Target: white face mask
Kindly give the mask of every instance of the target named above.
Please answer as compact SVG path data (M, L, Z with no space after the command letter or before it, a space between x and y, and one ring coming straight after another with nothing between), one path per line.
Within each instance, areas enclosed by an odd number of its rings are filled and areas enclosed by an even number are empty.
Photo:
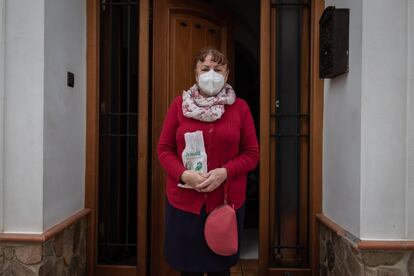
M198 76L198 85L199 87L202 91L203 92L209 96L214 96L218 94L223 87L225 82L225 80L224 76L216 72L212 69L209 72L203 73Z

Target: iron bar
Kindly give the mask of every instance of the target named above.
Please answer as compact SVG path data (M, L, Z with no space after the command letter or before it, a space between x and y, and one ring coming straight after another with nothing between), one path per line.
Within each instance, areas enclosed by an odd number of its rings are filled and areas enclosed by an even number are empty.
M140 31L135 24L138 14L136 14L138 1L128 0L116 2L115 0L106 0L101 2L101 50L101 68L100 72L101 82L101 106L107 106L105 111L102 107L99 115L100 123L99 137L101 145L100 150L100 167L99 217L102 223L107 223L108 230L102 233L98 243L98 263L126 265L136 265L136 239L134 235L135 223L131 218L135 218L135 199L136 195L133 191L136 179L136 168L135 164L137 156L136 152L137 134L137 115L135 97L135 69L137 64L133 54L136 50L136 32Z
M130 3L126 2L127 1L119 2L114 2L106 3L106 1L102 1L101 4L103 8L107 6L121 6L130 4L131 5L139 5L139 4L138 0L136 3L135 1Z
M310 4L308 3L272 3L271 6L276 7L295 7L310 8Z
M273 246L273 249L278 249L276 248L285 249L299 249L297 248L301 249L305 249L305 247L298 245L294 246Z
M280 173L281 172L280 167L280 159L281 161L280 154L281 148L279 139L275 141L276 147L276 154L275 158L276 166L276 184L275 182L276 188L275 187L276 195L276 204L277 208L276 212L277 236L277 245L281 245L281 213L282 215L281 208L282 204L281 203L281 195L282 189ZM281 108L280 103L280 96L279 94L281 90L280 88L281 86L279 80L283 79L280 77L281 71L279 67L276 71L277 72L276 81L277 88L276 98L276 102L280 104L276 107L277 109ZM280 39L282 31L282 21L279 17L277 21L278 22L277 27L278 31L275 35L277 43L280 43ZM277 60L275 61L277 67L278 63L277 62L280 58L280 51L277 50L283 47L276 47L276 54ZM275 129L278 131L279 124L280 122L279 117L276 117L275 123L276 123ZM278 247L276 255L282 255L281 249ZM275 111L278 113L278 110Z
M128 114L130 110L130 95L131 91L130 86L130 74L131 74L130 70L131 32L131 0L128 0L127 13L127 71L126 76L127 78L126 83L127 87L126 92L127 90L126 110ZM125 230L126 240L126 244L130 243L129 242L129 199L130 171L130 157L129 152L130 146L129 139L126 139L126 164L125 168L126 172L126 180L125 178L126 186L126 198L125 202L126 208L126 226ZM126 133L129 134L130 129L129 122L130 116L126 116ZM128 246L127 245L124 251L130 254Z
M281 189L280 172L281 172L279 163L280 159L280 149L281 149L279 140L275 140L276 146L276 172L275 170L276 176L276 196L277 204L276 202L277 208L276 216L277 230L277 244L280 245L281 243ZM281 250L279 249L277 254L281 254ZM278 122L278 119L276 119L276 122Z
M130 113L113 112L101 112L100 115L103 116L137 116L138 114L139 113L134 113L128 112Z
M297 2L286 2L278 0L270 0L271 2L271 6L276 7L294 6L305 7L309 8L311 4L308 1L306 2L301 1Z
M126 138L133 137L137 137L137 135L135 134L101 134L98 136L103 137L128 137Z
M113 37L112 39L113 34L112 30L113 22L113 7L109 5L109 27L108 38L109 42L108 43L109 47L108 52L109 52L108 67L109 67L108 72L109 79L108 80L109 97L111 100L108 104L108 110L112 110L112 88L113 83L112 78L113 58L112 60L113 46ZM109 187L110 188L106 190L111 190L111 189L111 185L113 175L112 166L113 161L112 154L112 142L109 138L108 144L109 160L105 160L109 163L108 166L108 178L107 182ZM109 250L107 233L105 232L104 237L105 247L106 253ZM112 122L109 120L107 123L108 130L111 130ZM112 0L109 0L109 3L112 3ZM110 191L110 194L113 194L112 191Z
M277 138L290 138L303 137L307 137L305 138L309 137L309 134L298 134L300 133L294 134L285 134L278 133L274 134L271 134L272 137Z
M270 114L275 120L277 132L270 135L275 139L276 154L275 158L276 162L276 188L275 205L277 209L275 218L276 224L275 244L271 247L273 251L273 257L276 262L276 266L284 266L303 267L308 257L308 243L303 242L301 232L308 229L308 225L302 221L303 216L309 216L309 208L306 213L301 211L302 200L309 197L309 170L305 176L302 171L302 164L307 153L302 152L302 146L305 141L309 141L309 134L305 127L304 123L309 122L310 113L302 109L303 103L303 93L310 93L302 87L305 75L301 72L305 65L302 43L310 43L304 37L304 14L308 12L311 3L279 1L274 0L271 5L278 8L276 22L276 78L277 92L276 99L281 105L276 107L276 112ZM282 227L285 222L287 211L292 208L293 228ZM284 231L293 231L287 235L293 239L286 247L281 245L286 236ZM283 159L290 155L290 162L283 166ZM307 196L302 195L303 185L306 185ZM287 65L288 57L293 59L291 65ZM288 139L285 143L280 139ZM287 74L292 75L287 80ZM289 203L281 200L291 200ZM310 70L306 71L309 77ZM309 162L305 165L309 168ZM289 260L294 260L292 264Z
M301 188L300 177L301 173L300 168L300 157L301 159L300 153L301 141L300 136L297 136L296 141L296 172L297 170L296 179L296 244L300 243L300 186ZM296 108L298 113L302 112L301 111L301 87L302 83L301 78L301 59L302 55L301 50L301 16L300 9L297 9L298 16L297 17L297 42L298 40L297 49L298 60L297 67L298 74L297 99L297 104ZM301 122L299 118L296 118L296 123L297 133L301 133ZM296 254L298 254L298 250L296 248Z
M271 113L270 115L273 117L277 117L281 118L286 117L302 117L309 116L309 114L307 113Z
M132 247L138 245L135 243L109 243L111 242L107 243L107 245L112 246L120 246L118 247L128 246ZM98 243L98 245L104 245L104 243Z
M310 203L310 180L309 182L310 176L310 161L309 163L310 150L308 146L307 153L307 173L306 177L307 181L307 203L309 207ZM309 228L310 208L307 208L307 215L306 213L307 218L306 223L307 221L307 242L308 240L307 246L310 247L310 233ZM307 40L308 46L310 43L310 23L311 25L309 18L310 18L310 14L308 15L307 26ZM309 88L311 84L311 82L310 84L311 76L311 71L307 69L308 76L308 80L307 84ZM308 67L311 63L310 52L308 49L308 62L307 60ZM307 110L310 111L311 109L310 104L310 100L308 100L307 105ZM307 262L309 262L309 255L306 256ZM310 118L308 118L308 126L310 122Z

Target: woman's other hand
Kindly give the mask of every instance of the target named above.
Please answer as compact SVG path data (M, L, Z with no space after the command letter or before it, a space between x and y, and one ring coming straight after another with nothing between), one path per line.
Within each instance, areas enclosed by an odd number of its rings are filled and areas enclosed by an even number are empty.
M186 184L186 186L188 186L192 188L194 188L199 184L206 180L206 177L203 176L199 173L191 170L187 170L185 171L184 171L180 178L182 182Z
M227 170L224 168L218 168L208 172L207 174L203 174L201 175L207 179L203 181L203 182L195 186L195 189L200 192L209 192L213 191L218 187L226 180L227 176Z

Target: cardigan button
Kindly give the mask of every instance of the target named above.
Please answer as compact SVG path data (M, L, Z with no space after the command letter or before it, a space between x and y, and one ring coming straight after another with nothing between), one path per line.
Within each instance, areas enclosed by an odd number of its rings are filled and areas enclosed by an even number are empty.
M213 128L210 128L209 131L209 133L212 133L213 132Z

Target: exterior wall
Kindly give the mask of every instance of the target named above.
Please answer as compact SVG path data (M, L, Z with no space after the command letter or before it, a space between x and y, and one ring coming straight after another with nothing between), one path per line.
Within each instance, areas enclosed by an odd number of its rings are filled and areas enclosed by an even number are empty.
M362 0L326 0L326 6L335 5L339 8L350 8L350 35L349 40L350 44L349 51L350 58L349 65L349 73L330 80L325 80L324 118L323 147L323 210L325 214L355 235L359 235L360 229L360 185L361 165L360 161L361 119L361 68L362 52L361 48L362 38Z
M59 234L43 243L27 243L23 244L15 243L0 243L0 276L14 275L37 276L57 276L75 275L77 276L86 275L86 231L87 219L85 217L69 227Z
M408 114L407 119L407 179L406 206L407 214L406 212L407 220L407 238L414 239L414 1L408 1L409 6L407 10L409 11L408 24L408 64L407 71L408 69L407 106L407 110Z
M407 93L408 39L409 33L407 27L409 0L392 1L384 0L365 0L363 4L363 73L362 105L361 170L361 239L406 239L406 216L407 166Z
M0 61L3 57L0 72L0 151L4 151L0 160L0 232L11 233L41 233L84 207L85 134L86 116L86 0L45 0L41 1L21 0L0 0L0 8L6 8L4 12L0 9L0 41L3 41L1 30L4 26L4 43L0 44ZM66 71L75 72L75 88L66 87Z
M44 80L43 76L44 68L44 1L20 0L6 1L5 35L6 43L4 64L5 68L4 83L5 94L4 105L4 167L3 222L5 232L26 232L37 233L43 231L43 214L42 209L43 187L43 140Z
M4 41L5 17L5 0L0 0L0 232L4 231L3 230L3 174L4 176L3 167L3 162L4 152L3 147L4 145L3 141L4 133L4 56L4 46L5 39Z
M44 121L44 165L43 210L44 220L43 229L47 229L58 222L84 207L85 159L86 103L86 0L45 0L45 99L44 106L45 110ZM73 72L75 76L75 85L72 89L66 85L66 77L67 71Z
M323 211L325 215L359 238L367 240L405 240L414 238L414 174L413 77L413 20L414 10L412 1L406 0L396 1L378 0L357 1L327 0L325 5L334 5L340 8L350 8L350 72L334 79L325 81L324 124L324 156Z

